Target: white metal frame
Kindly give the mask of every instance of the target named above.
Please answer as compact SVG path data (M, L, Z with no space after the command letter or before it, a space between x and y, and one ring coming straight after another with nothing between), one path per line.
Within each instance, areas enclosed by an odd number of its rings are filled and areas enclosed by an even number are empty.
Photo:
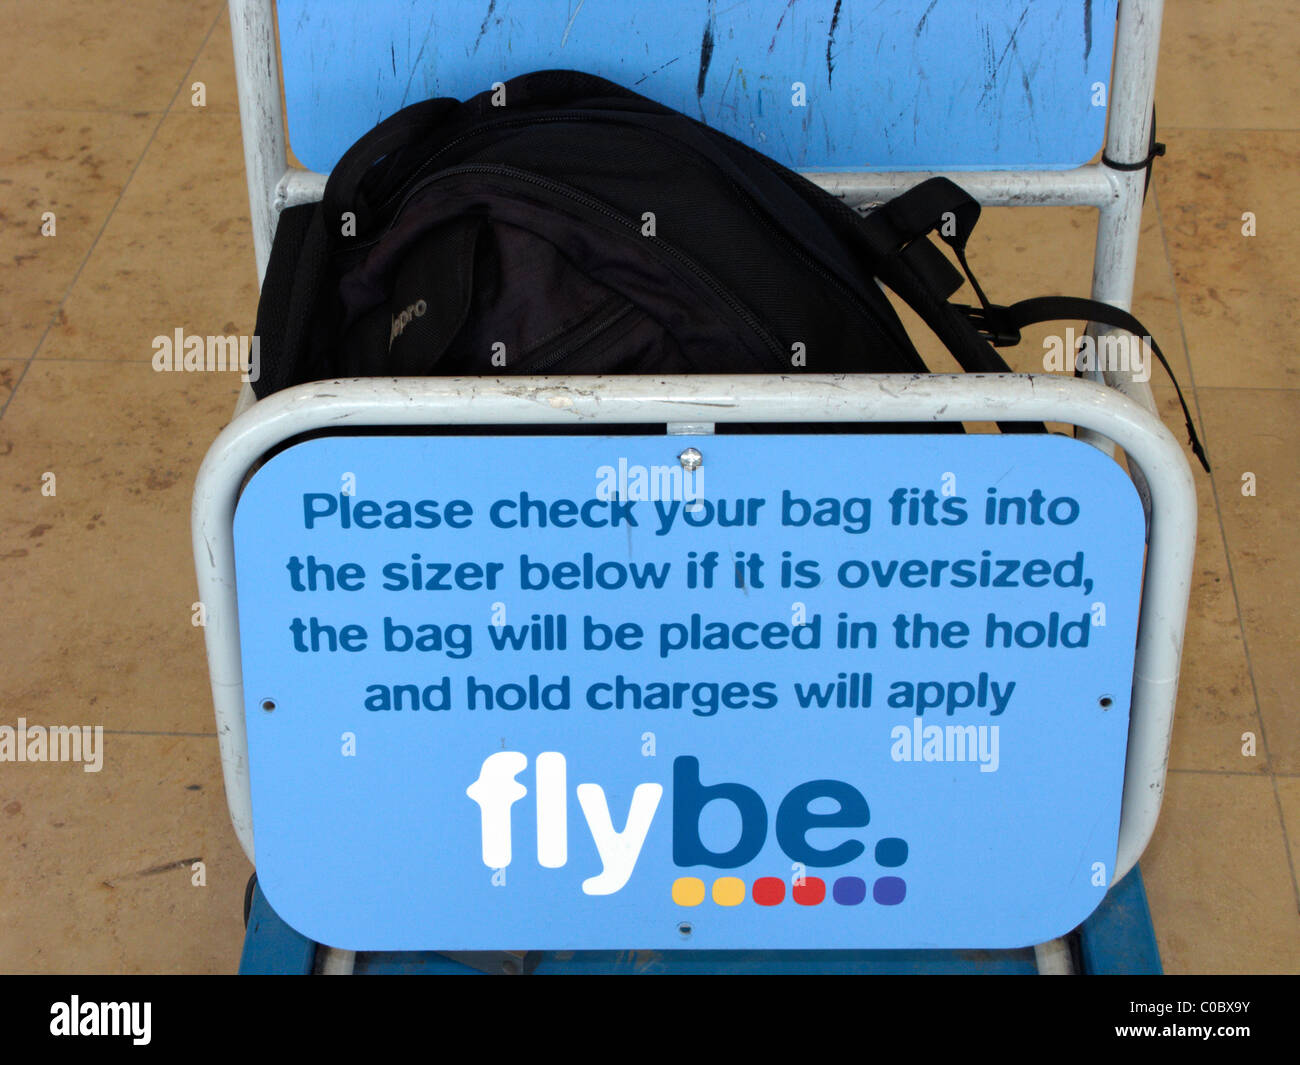
M1080 437L1109 453L1121 447L1148 512L1149 538L1142 598L1116 880L1136 864L1154 829L1163 793L1195 544L1196 501L1190 471L1181 447L1159 420L1149 386L1124 368L1093 373L1094 382L1044 375L815 376L761 377L427 379L338 381L298 386L257 402L246 383L232 423L213 444L199 474L194 500L193 534L200 595L206 606L206 640L228 802L236 833L250 861L254 856L233 561L233 515L240 484L265 451L302 432L324 427L402 425L650 423L1043 420L1074 424ZM229 0L244 149L258 277L263 278L280 210L321 198L326 177L288 164L273 0ZM1092 298L1130 309L1146 174L1095 163L1067 171L991 171L948 174L984 205L1089 206L1099 210L1092 288ZM1163 0L1120 0L1104 155L1118 164L1140 164L1148 153ZM855 206L888 199L933 175L926 173L806 173L808 177Z

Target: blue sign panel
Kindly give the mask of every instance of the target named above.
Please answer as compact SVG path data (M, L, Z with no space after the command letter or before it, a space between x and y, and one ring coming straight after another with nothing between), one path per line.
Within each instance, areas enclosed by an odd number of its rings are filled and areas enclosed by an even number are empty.
M636 436L584 437L322 437L291 446L255 472L238 503L234 532L258 879L274 908L297 930L331 946L354 949L1003 948L1042 942L1076 927L1106 894L1115 862L1144 539L1142 508L1124 471L1092 447L1061 436Z
M1102 147L1118 0L987 0L937 3L933 0L714 3L707 0L603 0L491 0L484 4L374 0L363 3L279 0L277 6L290 139L299 161L326 174L354 141L388 115L428 97L468 98L520 74L561 67L596 74L709 124L789 166L805 170L1058 169L1086 164Z

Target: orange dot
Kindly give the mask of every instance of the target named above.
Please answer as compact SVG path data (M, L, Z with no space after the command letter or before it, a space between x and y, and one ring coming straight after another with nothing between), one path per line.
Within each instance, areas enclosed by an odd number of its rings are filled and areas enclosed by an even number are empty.
M745 900L746 887L744 881L735 877L721 877L714 880L712 888L712 895L715 903L722 906L737 906Z
M672 888L672 899L676 904L686 907L696 906L703 902L705 895L705 885L701 879L694 877L681 877L674 881Z

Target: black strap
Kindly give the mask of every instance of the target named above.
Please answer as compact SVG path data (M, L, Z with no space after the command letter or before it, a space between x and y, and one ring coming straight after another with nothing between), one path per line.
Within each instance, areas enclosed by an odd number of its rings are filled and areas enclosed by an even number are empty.
M966 373L1012 373L1011 368L989 343L989 336L960 308L947 300L960 284L960 275L927 237L934 230L952 247L982 301L985 297L965 264L965 247L981 212L979 203L965 191L946 178L931 178L917 185L859 219L859 231L870 254L869 264L873 273L907 302L936 334ZM1037 422L998 422L1003 433L1042 433L1046 427Z
M980 213L980 205L968 193L946 178L931 178L910 189L860 218L860 232L872 257L873 271L905 300L945 342L953 355L966 372L1011 372L1005 361L982 340L979 331L965 329L953 340L950 316L970 324L970 316L951 313L958 309L946 301L960 284L960 277L939 250L926 238L934 229L953 248L982 301L984 296L965 265L965 247Z
M322 286L325 266L325 242L316 204L304 204L284 209L280 214L258 303L255 332L259 339L260 374L251 384L259 399L307 379L302 361L304 354L304 333L310 322L313 304Z
M949 179L938 177L925 180L874 210L864 218L866 235L881 255L893 254L914 240L938 229L943 240L955 248L964 249L981 212L980 203Z
M1154 340L1139 320L1131 314L1110 304L1079 297L1054 296L1028 299L999 309L1009 324L1017 330L1035 323L1074 319L1096 322L1124 330L1138 337L1144 338L1171 380L1184 414L1191 448L1206 472L1210 472L1210 465L1177 380L1167 360Z
M868 239L877 255L888 257L905 255L914 260L923 280L932 282L944 276L934 260L939 259L955 278L956 272L938 250L925 237L936 229L941 239L952 248L980 303L980 308L957 307L985 340L995 346L1008 346L1019 342L1019 333L1007 328L1000 315L1001 309L989 301L969 266L966 256L966 247L981 210L979 203L964 190L946 178L933 178L920 183L874 211L864 220ZM1010 372L1003 359L991 353L1005 369L999 370L981 365L979 372ZM953 284L942 288L943 296L951 295L959 285Z
M370 207L361 191L363 178L381 161L423 140L439 129L448 116L461 107L460 102L449 98L439 98L411 105L388 117L356 142L343 156L331 171L321 200L321 210L331 237L340 232L343 211L356 214L356 234L361 237L369 236Z
M1119 328L1145 339L1173 384L1183 411L1192 450L1207 472L1211 469L1180 387L1162 351L1139 320L1124 310L1095 300L1072 297L1047 297L1025 300L1007 307L991 304L968 265L964 249L979 215L979 203L948 179L936 178L922 182L869 214L862 223L870 249L885 262L909 263L913 269L880 274L944 339L955 356L967 372L1009 372L1009 366L987 345L1008 346L1019 343L1023 327L1035 323L1065 319L1081 319ZM955 346L936 326L933 311L910 290L920 282L922 288L935 277L912 264L929 264L928 257L915 255L915 249L926 246L938 256L938 251L924 238L935 229L952 248L981 305L975 307L948 304L963 315L986 342L983 352L973 351L967 346ZM1152 123L1152 156L1161 154L1154 139L1154 113ZM950 295L952 290L944 287L941 295Z

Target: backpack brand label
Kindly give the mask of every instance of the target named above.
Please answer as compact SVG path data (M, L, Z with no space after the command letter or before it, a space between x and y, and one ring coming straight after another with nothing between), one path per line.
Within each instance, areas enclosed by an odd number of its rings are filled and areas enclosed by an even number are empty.
M419 299L408 306L397 315L393 317L390 333L389 348L392 344L402 333L412 319L421 317L426 313L427 305L425 300Z

